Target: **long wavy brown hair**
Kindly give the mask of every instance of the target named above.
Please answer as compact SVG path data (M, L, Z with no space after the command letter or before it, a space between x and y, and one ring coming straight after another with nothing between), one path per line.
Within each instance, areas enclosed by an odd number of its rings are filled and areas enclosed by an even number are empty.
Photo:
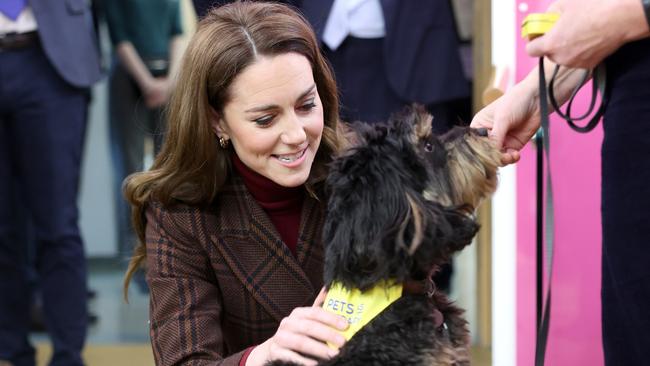
M316 86L324 108L324 126L323 137L306 186L313 193L316 186L323 182L327 173L327 165L343 140L338 126L339 104L336 86L331 68L321 54L315 34L306 20L297 12L286 5L269 3L243 1L229 4L212 10L200 23L185 52L174 89L167 107L167 133L165 141L150 170L131 175L125 181L123 193L132 206L132 222L139 240L127 270L124 283L124 292L126 296L130 279L146 258L144 213L148 202L154 200L166 206L177 202L197 206L206 206L211 204L228 178L230 170L229 151L220 148L210 124L210 107L220 116L230 97L229 89L234 79L260 56L273 56L293 52L303 55L310 61Z

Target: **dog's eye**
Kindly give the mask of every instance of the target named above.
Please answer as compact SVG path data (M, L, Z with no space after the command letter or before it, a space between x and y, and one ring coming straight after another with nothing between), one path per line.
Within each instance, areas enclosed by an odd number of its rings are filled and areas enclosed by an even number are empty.
M430 152L433 150L433 146L431 142L426 142L424 147L425 151Z

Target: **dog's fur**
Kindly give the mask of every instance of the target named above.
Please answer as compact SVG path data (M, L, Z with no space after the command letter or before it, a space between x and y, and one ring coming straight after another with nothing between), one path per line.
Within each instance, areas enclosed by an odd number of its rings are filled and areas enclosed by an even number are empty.
M470 243L479 228L473 214L480 201L494 191L497 182L498 152L485 136L486 132L458 126L442 136L431 135L431 117L420 108L414 107L382 124L369 125L360 123L352 125L357 137L354 145L333 162L328 180L329 193L328 212L324 229L325 257L325 284L328 288L333 282L340 282L347 288L369 289L379 282L386 280L404 283L404 294L351 338L333 359L320 361L319 365L469 365L469 333L462 315L463 311L455 306L441 293L427 294L422 291L408 291L420 282L425 285L414 288L426 289L434 269L448 261L452 255ZM444 325L436 324L436 313L444 316ZM278 361L274 365L287 364Z

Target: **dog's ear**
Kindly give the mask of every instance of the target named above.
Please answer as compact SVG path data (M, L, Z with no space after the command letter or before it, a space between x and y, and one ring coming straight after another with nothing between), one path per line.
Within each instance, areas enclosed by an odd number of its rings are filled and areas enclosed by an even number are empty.
M385 123L379 123L369 124L361 121L357 121L344 125L344 129L349 137L351 146L359 146L373 140L376 141L384 138L389 134L394 135L403 141L408 142L415 146L424 141L432 136L432 122L433 118L422 105L416 104L412 104L397 112L393 113Z
M333 281L342 282L344 286L364 289L370 287L380 280L395 279L402 279L408 276L410 269L410 257L407 249L420 239L415 238L414 228L425 220L420 216L426 212L422 209L415 209L409 197L420 197L405 179L414 176L406 172L402 158L394 155L383 156L377 155L377 149L367 147L358 149L355 154L335 161L328 180L328 187L330 191L327 216L323 232L323 238L326 250L325 267L325 284L329 285Z
M366 146L373 141L384 141L391 131L388 125L382 123L370 124L359 121L346 125L348 133L353 138L348 138L351 142L347 152L350 153L355 152L354 147Z
M375 174L354 174L345 169L335 171L328 179L329 187L332 192L328 205L328 211L323 232L323 240L325 244L325 285L329 286L333 281L341 282L345 287L365 289L371 287L380 280L385 280L397 276L397 271L401 271L400 277L409 272L401 268L408 267L404 250L399 254L394 247L401 230L402 218L407 216L408 204L400 187L394 179L384 179L379 169ZM346 168L362 169L362 165L347 161ZM375 170L376 164L370 163L367 170Z

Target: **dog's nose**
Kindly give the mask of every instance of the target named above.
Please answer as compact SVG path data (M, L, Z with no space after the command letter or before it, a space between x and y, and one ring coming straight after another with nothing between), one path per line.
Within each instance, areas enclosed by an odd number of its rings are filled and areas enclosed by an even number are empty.
M483 137L487 137L488 135L488 129L486 128L478 128L474 130L479 136Z

